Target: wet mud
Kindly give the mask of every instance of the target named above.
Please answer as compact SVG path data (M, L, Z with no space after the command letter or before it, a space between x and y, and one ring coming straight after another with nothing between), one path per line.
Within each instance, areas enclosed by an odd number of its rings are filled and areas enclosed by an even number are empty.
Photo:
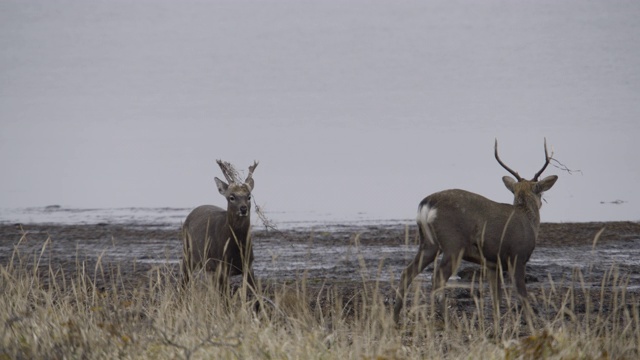
M267 287L304 282L309 287L315 290L332 288L350 297L366 284L373 284L382 297L391 301L396 284L404 267L411 261L417 251L417 228L412 224L399 224L370 225L317 226L284 230L266 230L254 228L253 235L255 251L254 269L261 283ZM72 277L81 269L101 287L115 286L114 279L118 279L118 286L144 286L159 270L171 274L176 283L180 279L179 266L182 251L178 227L137 224L123 225L98 224L94 225L2 224L0 228L0 265L6 268L32 266L36 263L44 280L52 276ZM640 293L640 223L630 222L588 223L542 223L536 248L527 266L527 287L534 296L544 296L550 288L569 287L592 288L595 301L602 301L602 293L613 292L613 287L625 286L630 302ZM469 285L478 277L479 266L464 263L448 283L461 307L470 303ZM416 283L429 293L432 264L417 279Z

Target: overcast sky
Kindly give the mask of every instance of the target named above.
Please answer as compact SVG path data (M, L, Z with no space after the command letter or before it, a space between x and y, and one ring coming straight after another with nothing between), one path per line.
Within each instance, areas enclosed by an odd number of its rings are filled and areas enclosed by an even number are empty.
M431 192L456 187L467 189L501 202L513 201L500 178L507 174L493 159L493 141L498 137L502 160L529 178L544 164L543 140L545 136L557 159L578 172L572 175L551 166L544 174L559 174L559 181L547 194L541 217L546 221L640 220L640 70L640 1L377 1L165 1L0 0L0 208L60 205L67 207L193 207L205 203L224 205L212 178L222 176L214 161L220 157L245 170L255 158L261 162L254 175L256 200L271 212L291 216L413 218L419 201Z

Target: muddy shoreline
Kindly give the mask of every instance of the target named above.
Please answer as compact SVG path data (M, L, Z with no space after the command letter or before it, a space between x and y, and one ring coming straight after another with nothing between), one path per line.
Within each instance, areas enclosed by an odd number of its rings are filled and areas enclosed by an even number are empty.
M264 285L271 286L304 280L307 285L325 288L331 287L350 295L365 283L375 282L382 296L391 297L401 272L417 252L415 225L368 225L321 226L283 230L265 230L255 227L253 232L256 256L254 266L257 276ZM162 227L141 224L119 225L0 224L0 265L4 267L32 266L36 258L45 279L52 273L74 276L82 264L100 288L112 286L114 278L120 278L119 284L133 288L148 283L148 278L160 269L171 272L178 280L181 249L178 227ZM587 223L542 223L538 243L527 269L527 288L534 294L542 294L551 286L569 286L578 269L585 279L581 285L600 289L603 278L610 275L613 268L627 282L628 294L640 295L640 222L591 222ZM471 264L464 264L450 283L455 289L456 283L462 287L469 283L478 267ZM432 266L419 276L424 289L428 293ZM459 290L455 296L462 304L472 296Z

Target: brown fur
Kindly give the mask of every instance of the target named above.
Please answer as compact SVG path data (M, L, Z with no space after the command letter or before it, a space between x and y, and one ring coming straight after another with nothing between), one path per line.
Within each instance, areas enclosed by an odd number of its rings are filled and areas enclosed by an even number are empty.
M541 194L552 187L557 180L557 176L550 176L537 182L537 178L541 172L537 173L533 180L525 180L508 168L511 173L516 175L519 181L507 176L503 177L504 184L514 195L513 205L494 202L480 195L459 189L447 190L435 193L424 198L419 206L417 219L419 227L420 245L418 253L402 274L395 301L394 318L398 322L400 311L403 307L404 295L412 280L442 253L442 258L435 268L432 283L433 293L442 299L442 291L447 281L459 264L459 259L483 265L487 271L492 289L494 311L498 311L501 289L499 269L512 270L517 291L522 301L528 305L527 294L525 283L525 266L535 248L540 222ZM432 210L428 219L423 211ZM496 159L504 166L498 157L496 143ZM551 157L547 155L547 159L543 171Z
M203 270L213 275L221 289L225 289L228 285L228 277L233 275L246 274L249 286L255 287L255 278L252 267L254 257L250 234L251 192L253 188L253 180L251 176L257 162L250 170L250 174L243 184L233 183L227 184L219 179L215 179L219 191L227 200L227 210L211 205L203 205L196 208L187 216L182 228L183 250L182 271L184 284L188 283L195 272L199 270ZM225 170L220 162L222 170Z

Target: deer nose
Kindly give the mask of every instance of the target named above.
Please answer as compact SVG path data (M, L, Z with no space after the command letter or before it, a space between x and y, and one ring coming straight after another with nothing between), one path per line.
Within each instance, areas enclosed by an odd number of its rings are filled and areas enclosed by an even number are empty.
M246 215L248 211L248 207L244 205L240 207L240 212L242 215Z

